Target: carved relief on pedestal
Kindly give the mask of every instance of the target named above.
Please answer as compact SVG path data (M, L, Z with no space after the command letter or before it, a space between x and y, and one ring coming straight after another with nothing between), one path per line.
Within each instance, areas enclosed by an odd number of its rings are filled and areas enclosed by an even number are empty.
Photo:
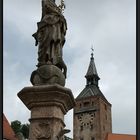
M47 122L41 122L43 123L38 123L34 128L33 132L33 136L38 140L51 140L52 135L51 137L52 132L51 131L50 124Z

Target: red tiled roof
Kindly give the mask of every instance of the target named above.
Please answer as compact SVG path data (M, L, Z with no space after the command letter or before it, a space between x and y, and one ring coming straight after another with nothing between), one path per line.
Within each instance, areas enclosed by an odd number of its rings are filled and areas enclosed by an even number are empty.
M7 139L8 140L17 140L17 138L15 136L14 132L11 127L9 123L4 114L3 115L3 138Z
M136 140L136 135L122 134L118 134L108 133L105 140Z

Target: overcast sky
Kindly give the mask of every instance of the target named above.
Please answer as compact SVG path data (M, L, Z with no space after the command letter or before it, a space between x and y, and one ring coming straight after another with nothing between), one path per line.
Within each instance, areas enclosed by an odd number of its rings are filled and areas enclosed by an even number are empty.
M66 87L71 89L76 98L86 85L86 80L84 77L87 71L90 60L91 46L93 43L95 62L98 74L100 78L99 87L107 99L112 105L112 125L113 133L117 133L136 134L136 55L136 1L134 0L65 0L66 8L64 14L66 18L68 26L66 37L66 42L63 50L64 60L68 68L68 74L66 83ZM23 88L27 86L31 86L30 77L32 71L36 69L37 59L37 51L38 47L34 46L35 42L32 34L36 31L37 27L36 23L40 21L41 17L41 0L4 0L4 74L4 113L9 121L19 120L23 123L29 123L28 120L30 117L30 112L16 95ZM73 115L72 116L73 109L66 114L65 121L67 128L72 130L73 126L72 127ZM67 135L72 137L72 132Z

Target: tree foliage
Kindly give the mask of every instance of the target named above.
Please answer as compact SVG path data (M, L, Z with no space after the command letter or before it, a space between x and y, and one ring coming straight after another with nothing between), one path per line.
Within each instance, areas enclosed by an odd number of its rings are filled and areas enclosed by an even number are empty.
M16 134L20 132L22 133L25 139L28 139L29 135L29 124L21 124L21 122L17 120L11 122L11 127L15 133Z
M11 127L15 133L15 134L19 132L20 132L21 126L21 122L17 120L16 120L12 122L11 123Z
M25 138L28 138L29 136L29 124L23 124L21 127L21 131Z

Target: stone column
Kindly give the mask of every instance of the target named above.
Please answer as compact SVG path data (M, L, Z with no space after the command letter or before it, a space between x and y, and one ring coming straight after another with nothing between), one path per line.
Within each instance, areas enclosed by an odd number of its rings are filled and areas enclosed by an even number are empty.
M63 128L65 127L64 119L64 116L68 111L74 107L75 103L75 101L72 93L70 89L63 87L57 84L53 84L55 85L47 85L27 87L23 88L18 94L18 96L29 110L31 111L31 118L29 119L30 123L29 138L29 140L63 140L63 138L64 134L68 132L68 130Z

